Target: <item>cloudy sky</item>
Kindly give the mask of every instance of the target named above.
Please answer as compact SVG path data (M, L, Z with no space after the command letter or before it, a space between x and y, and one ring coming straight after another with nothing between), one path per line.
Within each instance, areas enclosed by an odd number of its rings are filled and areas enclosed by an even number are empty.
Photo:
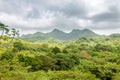
M47 32L51 31L55 28L59 29L65 32L69 32L73 29L86 29L84 28L90 29L99 34L108 34L106 35L113 33L120 33L120 4L119 6L120 0L0 0L0 21L12 27L19 29L22 34L33 33L37 31L43 32Z

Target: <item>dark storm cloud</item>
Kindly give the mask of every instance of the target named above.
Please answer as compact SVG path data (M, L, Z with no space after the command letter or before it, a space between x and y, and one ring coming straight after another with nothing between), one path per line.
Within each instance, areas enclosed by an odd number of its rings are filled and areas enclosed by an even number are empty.
M55 0L14 0L0 0L0 21L1 21L11 26L11 27L15 27L25 32L25 30L32 30L37 31L41 31L45 32L53 29L56 28L61 29L59 30L69 31L75 28L76 29L82 29L86 28L91 29L95 31L101 30L109 30L114 29L111 33L117 29L118 31L120 28L120 11L119 0L96 0Z

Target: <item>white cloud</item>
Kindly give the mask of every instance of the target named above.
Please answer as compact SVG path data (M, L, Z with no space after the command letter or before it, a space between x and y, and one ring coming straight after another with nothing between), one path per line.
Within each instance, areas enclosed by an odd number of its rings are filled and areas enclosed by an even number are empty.
M85 5L89 7L87 7L88 11L88 17L94 17L92 16L97 15L105 12L109 12L109 9L105 2L105 0L83 0L84 3L85 1Z
M34 19L29 18L31 19L27 18L29 19L27 19L21 16L10 14L8 14L3 12L1 13L0 14L0 20L1 20L5 23L11 26L15 26L19 28L21 25L21 27L32 28L40 28L38 27L44 28L52 26L54 19L55 18L49 15L48 14L48 13L45 14L40 17L42 18Z
M75 28L76 29L82 29L87 28L95 31L102 34L104 33L107 34L114 32L113 33L117 31L120 32L120 26L119 28L120 22L120 4L119 6L120 0L63 0L47 0L49 1L43 0L13 0L15 1L9 0L0 0L0 21L10 26L10 27L14 27L21 30L25 33L35 32L37 31L41 31L45 32L50 31L54 28L57 28L65 31L69 31ZM107 32L105 31L106 29L107 31Z
M83 29L86 28L90 28L92 26L94 26L93 22L90 20L82 19L78 19L77 23L79 23L77 24L83 28ZM89 26L90 27L88 27L88 26Z
M97 29L99 30L93 30L95 33L103 35L109 35L115 33L120 33L120 29L113 29L109 30L105 29L106 30L101 30Z

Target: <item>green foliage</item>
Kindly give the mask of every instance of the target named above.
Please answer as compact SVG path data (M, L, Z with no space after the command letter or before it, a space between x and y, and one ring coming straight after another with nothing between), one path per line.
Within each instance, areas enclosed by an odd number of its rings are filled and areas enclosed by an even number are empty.
M15 52L20 51L25 49L24 45L22 44L24 43L18 42L14 42L13 47L14 47L13 50Z
M13 58L14 56L14 54L8 51L6 52L5 53L1 55L0 59L2 60L6 59L4 60L9 60Z
M112 34L108 37L115 38L120 38L120 34L118 33L119 34L115 33L117 34Z
M41 65L40 70L45 70L54 69L55 64L55 60L52 58L48 56L41 55L37 57L38 59L42 61L42 67Z
M29 57L21 55L18 56L20 62L24 62L25 67L26 66L30 66L32 67L28 70L31 71L35 71L42 70L46 70L53 69L55 64L55 62L51 57L42 55L38 56L37 56L34 58Z
M90 71L91 73L96 75L96 77L101 79L102 80L111 80L112 79L112 75L113 77L115 73L114 74L114 69L110 68L110 66L101 66L103 65L99 66L100 65L97 66L96 64L96 66L90 69Z
M52 51L55 55L56 54L61 52L60 49L61 48L55 47L52 49Z
M37 58L31 58L31 61L29 65L31 65L31 69L30 67L28 71L31 72L41 70L42 65L43 67L43 62Z
M118 38L102 37L104 38L80 38L77 40L61 42L53 41L42 42L44 41L39 42L35 42L33 43L18 39L14 39L15 42L11 44L9 48L4 47L11 39L9 36L7 41L6 36L3 36L1 41L0 54L0 80L119 80L120 78L120 39ZM76 32L74 33L79 33L79 30L75 30ZM38 37L40 33L36 33ZM52 33L51 33L51 35L56 35Z
M5 34L3 33L8 34L9 31L8 26L0 22L0 31L2 31L1 37Z
M54 74L50 74L52 73L48 74L52 77L50 80L100 80L94 77L96 76L89 73L83 73L79 71L74 72L76 71L55 71Z
M110 45L108 45L96 44L95 49L97 51L102 51L115 52L116 50L116 48L114 48Z
M49 45L48 43L45 43L41 44L41 45L37 50L45 52L50 52Z
M72 55L68 55L60 53L59 53L55 55L54 58L56 60L56 64L55 69L58 70L68 70L75 66L77 64L79 64L78 60L79 60L76 56Z

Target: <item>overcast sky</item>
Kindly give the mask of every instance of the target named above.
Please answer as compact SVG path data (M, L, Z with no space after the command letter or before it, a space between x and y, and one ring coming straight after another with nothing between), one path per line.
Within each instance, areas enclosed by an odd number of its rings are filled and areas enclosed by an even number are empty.
M84 28L90 29L99 34L108 34L106 35L113 33L120 33L120 0L0 0L0 21L12 27L19 29L21 33L25 33L23 34L29 33L33 33L37 31L43 32L47 32L51 31L55 28L59 29L65 32L68 32L72 30L73 29L86 29Z

